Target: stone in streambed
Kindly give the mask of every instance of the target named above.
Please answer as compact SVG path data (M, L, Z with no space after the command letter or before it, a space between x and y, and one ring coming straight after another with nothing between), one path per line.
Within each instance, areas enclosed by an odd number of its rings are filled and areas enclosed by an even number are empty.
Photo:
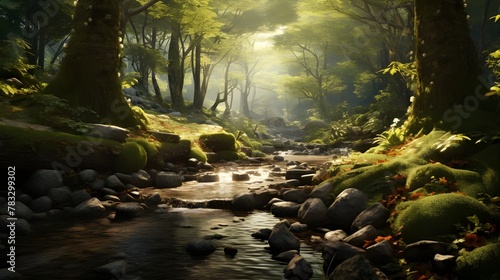
M300 255L296 255L288 264L287 266L284 270L284 275L286 279L306 280L311 278L313 274L312 266L301 256Z
M105 214L106 213L106 209L98 198L92 198L88 200L81 203L73 209L73 213L76 215L86 217L101 216Z
M297 203L285 201L286 202L278 202L274 203L271 207L271 213L277 217L297 217L298 212L301 205Z
M56 170L44 169L40 169L35 172L30 176L26 182L23 187L24 192L34 198L37 198L41 196L47 195L50 189L60 187L62 186L63 180L61 174Z
M306 224L310 226L319 226L324 224L327 220L326 213L327 213L327 209L322 200L318 198L310 198L305 201L301 206L298 212L298 219L300 223Z
M213 241L201 238L197 238L188 242L186 249L191 255L208 255L212 253L216 250L216 247Z
M351 229L351 226L356 217L365 209L367 204L368 198L363 192L357 189L352 188L348 188L341 192L336 198L332 205L328 208L327 213L330 222L334 228L341 229L348 231Z
M295 250L300 251L300 242L289 230L283 223L277 223L274 227L270 236L268 240L270 247L273 252L281 252L291 250Z

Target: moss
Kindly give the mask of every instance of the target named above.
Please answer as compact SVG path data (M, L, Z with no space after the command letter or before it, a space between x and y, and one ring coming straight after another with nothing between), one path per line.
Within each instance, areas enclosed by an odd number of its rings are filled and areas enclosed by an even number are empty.
M177 143L162 143L160 150L160 154L162 155L165 162L186 162L189 158L191 151L191 141L186 139L182 139Z
M454 174L451 172L450 168L444 165L438 163L436 164L429 164L417 167L411 170L411 171L408 175L407 184L411 191L415 190L415 189L423 187L427 184L430 184L434 178L437 179L444 177L449 181L456 181Z
M204 134L199 137L200 144L210 150L214 152L225 151L236 151L236 140L234 135L229 133L219 132L221 133L208 134Z
M500 262L500 243L494 243L475 249L472 251L457 259L457 271L460 279L474 279L481 280L500 279L500 271L497 266Z
M401 203L396 209L399 213L394 222L394 230L401 230L403 240L407 243L412 243L421 240L426 240L448 241L444 236L456 233L455 223L465 225L469 222L466 217L470 216L477 215L481 221L489 220L490 214L487 207L474 198L457 194L439 194L422 198L418 200Z
M257 150L262 151L263 147L262 143L261 143L258 141L254 141L256 140L252 141L251 142L251 147L253 147L253 149Z
M157 142L151 142L144 138L137 138L128 140L134 142L143 147L146 152L148 156L148 157L152 157L157 156L159 152L159 148L160 144Z
M117 172L123 173L127 174L135 172L141 169L146 165L147 159L147 154L145 149L140 145L134 142L128 142L122 145L122 149L120 155L117 159L115 164L115 168Z
M195 146L191 148L189 156L190 158L194 158L198 160L199 161L203 162L207 162L208 159L206 154L201 150L201 148Z
M241 159L241 155L238 152L229 150L222 150L224 151L219 151L216 153L219 160L233 161L236 160Z
M484 172L482 173L483 177L483 182L486 188L487 192L491 195L500 195L500 161L498 160L498 156L500 153L500 144L495 144L490 146L489 146L484 149L476 154L472 157L475 160L480 162L483 166Z
M151 126L151 122L146 114L143 110L143 109L137 106L132 106L131 108L137 119L138 119L147 127Z
M266 157L266 154L258 150L252 150L252 157Z

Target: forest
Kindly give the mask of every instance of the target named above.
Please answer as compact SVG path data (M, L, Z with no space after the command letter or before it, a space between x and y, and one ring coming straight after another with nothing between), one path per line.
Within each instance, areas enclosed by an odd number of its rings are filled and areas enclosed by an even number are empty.
M0 0L0 162L7 179L0 193L2 265L0 279L56 279L51 271L70 262L84 264L66 269L66 279L164 279L167 272L173 280L211 275L213 279L232 279L211 265L205 267L200 256L215 264L228 262L234 278L260 278L262 274L251 274L254 267L238 257L249 250L245 237L258 229L257 239L265 241L271 256L261 262L279 259L261 273L270 273L270 279L494 279L499 278L500 242L497 226L500 221L500 13L500 0L206 0ZM129 254L136 241L148 248L164 241L156 226L166 219L163 230L177 229L168 246L187 245L169 255L141 253L145 256L164 258L172 263L172 273L155 259L148 258L146 269ZM101 239L92 240L73 228L87 228L105 242L110 229L125 232L113 242L121 244L120 261L97 253ZM45 230L54 225L58 234L69 234L93 250L71 254L61 249L73 246ZM133 239L142 220L152 232ZM245 233L231 232L232 223L245 223ZM45 239L47 246L29 248L27 244ZM193 221L178 227L177 218ZM218 260L218 251L233 257ZM269 227L263 236L259 223ZM60 249L51 255L48 245ZM16 231L8 227L14 217ZM191 211L202 207L202 215Z

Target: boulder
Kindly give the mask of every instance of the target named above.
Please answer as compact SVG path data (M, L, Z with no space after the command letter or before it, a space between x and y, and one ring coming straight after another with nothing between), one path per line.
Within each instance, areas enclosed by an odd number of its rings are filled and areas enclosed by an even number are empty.
M288 264L286 268L284 270L284 275L286 279L302 280L306 280L311 278L313 274L312 266L301 256L300 255L296 255Z
M300 240L296 237L289 231L288 227L282 223L279 223L274 226L270 236L268 240L269 245L272 251L277 253L286 251L291 250L295 250L300 251Z
M302 189L294 189L286 191L283 194L283 199L286 201L290 201L298 203L302 203L306 201L308 198L308 194Z
M379 231L377 229L370 225L368 225L345 238L344 241L354 246L362 248L366 242L366 241L373 240L379 235Z
M36 213L45 212L51 209L53 204L51 198L48 196L43 196L33 200L33 202L29 206L32 211Z
M97 173L95 170L91 169L86 169L79 172L79 177L82 182L87 184L91 183L95 181L97 177Z
M119 192L126 190L125 184L114 174L107 177L105 182L107 187L116 191Z
M83 190L79 190L70 194L70 200L72 205L74 206L78 205L83 202L86 201L91 198L90 194L86 192L88 191Z
M63 180L61 175L59 171L55 170L45 169L41 169L34 172L28 179L24 185L23 189L25 193L29 195L34 198L37 198L41 196L47 195L50 189L60 187L62 186Z
M456 266L456 261L457 257L453 255L449 255L437 254L434 257L432 264L433 264L433 267L438 273L443 275L453 270Z
M25 219L29 221L32 218L33 212L30 208L23 203L18 201L17 200L15 207L15 217ZM7 209L6 205L5 205L1 208L3 209Z
M158 206L161 202L161 197L159 193L157 192L155 192L146 199L145 203L149 206Z
M16 201L19 202L21 202L26 205L30 205L33 200L33 198L27 194L26 193L22 193L16 197ZM1 204L6 203L6 201Z
M321 199L326 206L328 206L333 202L335 197L332 193L333 189L333 185L329 182L318 186L317 186L313 189L309 195L310 198L317 198Z
M374 264L379 265L383 265L389 263L394 257L394 251L389 241L385 240L382 241L377 243L366 248L366 255L365 253L366 258Z
M300 207L297 215L299 222L306 224L310 226L318 226L322 225L326 222L327 218L326 213L327 209L322 200L318 198L310 198L305 201Z
M295 188L302 186L303 184L300 180L296 179L289 179L291 180L286 180L285 185L286 187Z
M147 172L143 170L139 170L138 172L133 172L135 173L130 174L131 178L131 183L136 186L140 188L144 188L152 186L153 183L151 177Z
M244 194L239 194L235 195L232 201L232 205L235 210L248 211L250 211L254 209L255 203L254 195L250 193L242 193Z
M89 216L101 216L105 214L106 213L106 209L105 208L99 199L95 198L92 198L88 200L81 203L72 210L75 215L88 217Z
M274 203L271 207L271 213L277 217L297 217L298 212L301 205L297 203L293 202L283 201L285 202L278 202Z
M91 187L92 189L97 191L100 190L106 186L106 181L102 179L96 179L95 181L91 183Z
M216 247L213 241L207 239L197 238L188 242L186 249L191 255L195 255L199 256L208 255L212 253L216 250Z
M205 173L198 178L198 182L208 183L215 182L219 182L220 180L220 178L218 174L216 173Z
M323 264L323 271L327 272L328 276L339 264L357 255L361 254L365 254L364 250L349 244L341 241L335 242L329 242L325 243L322 253L322 257L324 261ZM352 278L333 278L336 279L350 279ZM353 278L354 279L358 278Z
M264 228L262 229L260 229L253 233L252 234L251 236L257 239L266 240L268 240L272 232L272 229Z
M368 198L363 192L357 189L352 188L348 188L341 192L336 198L332 204L327 211L327 215L329 219L329 223L331 223L334 228L349 231L353 222L358 215L365 209L367 204Z
M142 207L140 203L134 202L124 202L126 203L121 203L116 206L116 218L119 219L128 219L136 217L143 213L145 210L143 206Z
M238 249L232 246L225 246L224 249L224 254L226 255L233 256L233 257L237 254L238 250Z
M333 271L329 279L353 279L374 280L378 280L379 278L374 267L370 263L362 254L358 254L346 260L337 266Z
M379 202L369 207L360 213L353 222L351 228L351 232L354 232L368 225L372 225L374 227L378 229L386 225L390 214L386 207Z
M291 261L296 255L299 255L299 252L296 250L288 250L272 256L273 259L280 261L287 262L287 263Z
M415 242L407 245L404 250L404 257L407 262L427 262L432 260L436 254L448 254L448 245L447 243L429 240L423 240L421 241Z
M289 169L291 170L287 170L285 176L286 180L295 179L299 180L300 182L300 178L304 175L311 174L315 174L316 172L315 170L303 169Z
M249 174L245 173L232 173L232 181L249 181L250 179L250 178Z
M159 172L156 177L156 187L159 188L173 188L178 187L182 185L182 177L175 173L171 172Z
M126 142L126 138L127 138L129 134L128 130L121 127L116 126L112 125L96 124L86 124L92 126L91 130L89 131L84 134L85 135L98 138L103 138L113 140L122 143Z
M328 242L342 241L343 239L347 237L347 233L345 231L341 230L335 230L333 231L328 231L324 236L325 241Z
M457 271L460 279L488 280L491 279L500 279L500 272L499 268L500 258L500 243L493 243L477 248L457 260Z
M278 197L279 193L277 190L271 189L266 189L262 190L258 190L253 193L254 195L254 208L257 209L264 209L272 199Z
M70 195L70 191L69 191L65 188L53 188L49 191L48 195L51 199L54 205L55 206L56 206L68 203L71 201Z
M298 233L302 232L307 231L309 225L298 222L295 222L291 224L289 230L294 233Z

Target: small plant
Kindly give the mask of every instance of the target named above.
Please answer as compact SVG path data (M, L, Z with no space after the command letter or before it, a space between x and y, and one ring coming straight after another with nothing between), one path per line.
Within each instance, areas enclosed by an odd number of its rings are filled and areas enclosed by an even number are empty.
M429 193L443 193L456 192L457 190L457 184L458 183L449 181L444 177L436 178L435 176L431 176L431 182L427 183L424 185L424 189Z
M401 119L395 118L392 123L390 129L378 135L375 139L374 143L378 144L380 148L382 148L385 152L395 147L403 145L406 141L407 137L407 132L405 126L397 127L397 125Z
M477 215L472 216L466 217L470 223L468 223L465 226L461 224L455 224L458 231L458 238L453 241L452 245L451 245L453 249L457 249L461 248L469 251L482 246L486 245L486 240L495 230L495 226L490 223L481 223Z

